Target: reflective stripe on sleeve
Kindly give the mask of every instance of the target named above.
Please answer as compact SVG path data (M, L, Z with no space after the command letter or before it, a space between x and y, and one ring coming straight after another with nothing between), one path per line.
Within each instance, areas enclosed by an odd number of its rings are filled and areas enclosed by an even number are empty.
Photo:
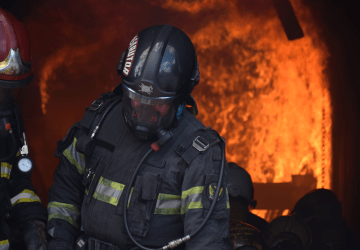
M47 207L48 211L48 222L52 219L60 219L65 220L78 229L79 227L78 221L80 217L80 213L77 207L73 205L65 203L55 202L50 202Z
M190 209L203 209L202 202L202 195L204 188L203 186L199 186L183 191L181 196L179 195L167 194L159 193L154 214L171 215L177 215L184 214Z
M74 136L74 138L73 143L65 150L64 150L63 154L69 161L69 162L75 166L80 174L84 174L85 172L85 156L82 154L76 151L75 147L77 140Z
M108 203L112 205L117 206L118 203L123 190L124 190L125 185L112 181L106 179L102 177L100 177L100 179L98 183L95 191L93 197L98 200Z
M181 199L181 214L185 214L186 213L188 209L201 209L203 208L202 203L202 193L204 189L204 187L202 186L197 186L182 192Z
M0 242L0 250L9 250L10 247L9 242L8 240L3 240L1 241Z
M10 178L11 168L12 170L12 165L8 163L4 162L1 162L1 176L2 178L6 178L8 179Z
M22 191L22 192L10 199L11 202L13 207L17 204L19 203L26 202L41 202L40 198L32 191L27 189L26 189Z
M179 195L167 194L159 193L154 214L173 215L180 214L181 210L181 196Z
M228 190L226 187L226 199L227 205L227 209L230 209L230 204L229 199Z

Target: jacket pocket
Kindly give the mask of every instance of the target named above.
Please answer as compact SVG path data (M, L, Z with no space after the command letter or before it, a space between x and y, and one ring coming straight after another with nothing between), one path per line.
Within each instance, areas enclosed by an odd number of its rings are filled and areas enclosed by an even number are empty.
M129 209L129 229L131 233L138 236L145 237L149 231L149 227L150 221L154 212L157 196L158 191L160 184L158 175L153 174L143 176L138 176L136 180L130 202Z

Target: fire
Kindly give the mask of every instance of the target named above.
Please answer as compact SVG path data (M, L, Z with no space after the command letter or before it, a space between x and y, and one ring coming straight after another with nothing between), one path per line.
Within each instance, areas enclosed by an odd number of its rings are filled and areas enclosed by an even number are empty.
M254 182L270 183L291 182L291 175L310 174L317 178L317 187L330 188L331 164L331 105L327 77L324 72L329 53L309 10L301 4L301 0L290 0L306 37L288 42L280 21L270 0L200 0L196 1L172 0L125 1L102 3L92 0L81 0L79 4L65 5L54 10L52 1L48 1L38 8L41 15L29 17L27 24L35 34L41 34L50 27L45 21L46 17L56 29L42 41L35 44L34 56L42 55L38 70L33 69L41 91L42 112L47 123L47 137L43 140L53 147L49 152L36 152L40 155L49 155L50 161L55 161L52 156L56 146L54 142L62 137L71 124L80 119L84 108L102 92L109 91L118 81L115 69L121 54L137 31L156 24L168 23L178 27L190 36L197 50L201 79L193 93L199 108L199 118L206 126L210 126L216 130L226 139L227 160L235 162L245 168L251 175ZM56 105L51 100L60 100L65 91L68 99L73 98L75 86L80 94L76 95L77 102L65 102L54 112ZM42 171L48 171L48 164L38 164ZM51 49L43 50L44 43L51 44ZM75 109L81 111L69 116ZM54 170L57 163L53 163Z
M65 46L52 56L47 59L42 70L39 83L40 87L41 98L42 104L42 110L43 114L46 114L46 105L48 102L50 95L48 93L48 82L56 83L58 86L56 87L52 86L51 90L55 91L60 88L65 88L65 84L57 80L57 75L54 71L58 69L60 66L69 68L70 72L75 61L84 60L88 60L88 56L92 54L99 49L99 44L95 43L85 47L74 48L69 46Z
M194 92L199 108L199 118L204 124L213 126L227 141L227 160L237 163L248 170L255 182L291 182L291 175L312 174L318 179L317 187L330 188L331 156L331 109L327 78L324 72L329 54L324 43L319 37L317 27L313 25L309 11L297 1L292 1L295 11L304 30L305 38L288 42L274 8L269 9L265 16L243 10L239 11L238 1L227 1L226 17L220 16L195 32L191 38L196 47L200 64L201 82ZM197 9L188 9L188 2L176 1L179 10L193 12ZM211 1L199 1L193 6L204 5L207 9ZM172 0L161 6L173 6ZM321 168L326 168L323 176Z

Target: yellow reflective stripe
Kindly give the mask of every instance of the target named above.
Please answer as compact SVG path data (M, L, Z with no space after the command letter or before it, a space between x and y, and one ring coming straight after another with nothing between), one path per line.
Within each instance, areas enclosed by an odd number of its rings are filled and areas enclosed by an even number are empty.
M103 194L96 192L95 191L93 197L98 200L108 203L112 205L117 206L119 200L113 197L107 196Z
M112 181L109 180L104 178L101 175L99 182L100 183L108 187L110 187L117 190L122 191L124 190L125 185L123 184Z
M180 215L181 213L181 208L155 208L154 214L169 215Z
M40 198L32 191L27 189L26 189L14 197L10 200L12 204L12 206L14 206L19 203L26 202L41 202Z
M85 158L83 154L77 152L75 148L75 147L77 140L74 136L74 138L73 143L65 150L64 150L63 154L69 161L69 162L75 166L80 174L84 174L85 172Z
M181 214L185 214L186 213L188 209L201 209L203 208L202 203L201 201L197 201L195 202L191 202L183 207L181 207Z
M181 211L181 196L179 195L169 194L159 193L155 209L154 214L171 215L180 215Z
M49 202L47 207L48 209L52 207L64 208L68 210L70 210L80 215L80 213L77 207L71 204L56 202Z
M6 178L8 179L10 178L11 168L12 170L12 165L6 162L1 162L1 176L2 178Z
M9 250L10 247L9 240L4 240L0 241L0 250Z
M115 182L104 178L101 176L93 196L94 198L112 205L117 206L119 200L123 192L125 185L120 183Z
M182 192L181 198L183 199L193 194L198 193L202 193L204 188L203 186L198 186L191 188Z
M64 220L68 222L72 225L77 228L79 228L79 226L73 218L69 216L66 216L60 213L51 213L53 214L49 214L48 219L48 221L52 219L60 219Z
M78 223L77 222L80 217L80 213L78 208L75 206L71 204L56 202L49 202L48 207L47 205L48 213L48 221L52 219L60 219L68 221L72 226L78 227Z
M228 188L226 188L226 195L227 205L227 209L230 209L230 205L228 192Z
M176 195L170 194L159 193L158 198L158 200L180 200L181 198L181 196L180 195Z
M181 199L181 214L182 214L186 213L188 209L201 209L203 208L202 203L202 195L204 188L204 186L198 186L191 188L182 192Z
M134 189L134 187L132 187L130 191L130 194L128 200L127 208L129 208L130 203L132 194Z

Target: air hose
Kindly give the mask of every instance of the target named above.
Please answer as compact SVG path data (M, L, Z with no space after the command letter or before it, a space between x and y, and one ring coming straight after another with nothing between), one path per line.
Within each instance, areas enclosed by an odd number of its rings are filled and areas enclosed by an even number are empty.
M128 227L127 220L127 202L129 198L131 188L134 182L138 172L144 162L150 154L155 151L153 146L143 157L137 166L131 179L129 183L129 187L127 190L124 202L124 212L123 216L125 228L128 235L132 242L138 247L145 250L165 250L174 248L189 240L195 236L205 225L209 219L214 209L220 192L220 188L217 188L214 199L207 215L199 227L193 232L189 235L183 237L172 241L167 245L160 248L148 248L138 243L133 237ZM160 139L156 142L154 144L160 148L162 146L172 138L171 132L162 130L158 134ZM225 142L221 141L222 158L219 179L217 185L217 187L221 186L225 164Z

